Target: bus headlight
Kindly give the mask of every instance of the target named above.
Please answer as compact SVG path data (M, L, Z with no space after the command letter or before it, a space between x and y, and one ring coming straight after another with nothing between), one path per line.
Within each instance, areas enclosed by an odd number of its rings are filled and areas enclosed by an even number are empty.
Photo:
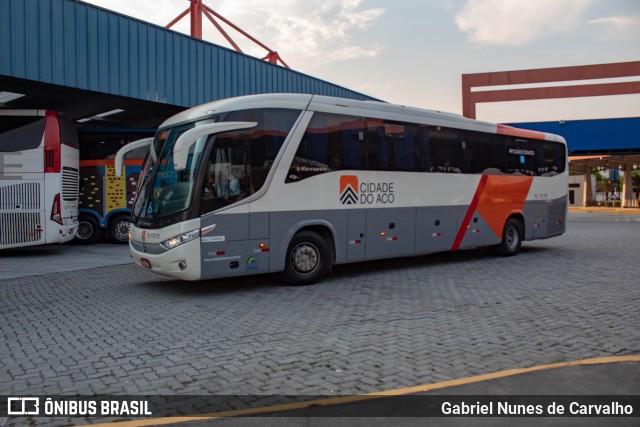
M201 230L197 229L192 231L184 233L164 241L161 244L162 247L168 250L170 250L185 243L195 239L200 236L200 231Z

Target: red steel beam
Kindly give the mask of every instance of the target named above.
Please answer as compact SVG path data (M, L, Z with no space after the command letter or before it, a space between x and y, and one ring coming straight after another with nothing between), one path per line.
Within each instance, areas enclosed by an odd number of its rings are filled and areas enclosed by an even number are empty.
M202 0L191 0L190 10L191 36L195 38L202 39L202 17L203 5Z
M512 89L472 92L472 88L479 87L573 81L580 80L640 76L640 61L631 62L554 68L467 74L462 75L462 90L463 116L471 118L476 118L476 103L522 100L598 96L640 93L640 82L618 83L604 83L584 85L521 89Z
M273 64L281 63L286 68L290 68L282 59L278 53L270 48L212 9L204 4L202 0L190 0L190 7L169 23L165 28L170 28L185 16L190 13L191 23L191 37L202 39L202 15L205 15L223 36L233 47L237 52L243 52L241 48L237 45L231 37L222 27L215 18L219 19L244 36L267 51L267 55L262 59L268 61Z

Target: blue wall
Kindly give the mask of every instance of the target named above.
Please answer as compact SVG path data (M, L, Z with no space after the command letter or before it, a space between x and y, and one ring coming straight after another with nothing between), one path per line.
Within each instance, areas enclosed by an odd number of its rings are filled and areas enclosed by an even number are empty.
M13 77L187 107L218 99L248 94L276 92L311 93L357 99L372 99L367 96L304 74L282 68L258 59L151 24L74 0L0 0L0 74Z
M563 123L558 122L514 123L509 124L515 127L557 134L565 137L570 152L584 153L593 152L640 152L640 117L630 118L583 120L566 121Z

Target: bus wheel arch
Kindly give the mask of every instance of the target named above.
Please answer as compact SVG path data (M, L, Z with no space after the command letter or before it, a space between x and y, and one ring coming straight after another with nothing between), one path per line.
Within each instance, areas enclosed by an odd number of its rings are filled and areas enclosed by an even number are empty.
M298 230L293 236L288 245L286 253L285 266L282 274L285 281L290 284L295 285L308 285L316 283L327 275L335 261L335 250L333 234L329 229L323 226L309 226Z
M80 244L87 245L96 243L100 239L101 233L99 222L92 214L79 214L78 226L74 240L75 243Z
M505 256L514 256L519 252L521 245L525 238L524 218L519 214L512 214L507 220L504 225L501 242L493 248L498 255Z
M108 224L109 235L110 239L117 243L128 243L128 236L130 219L130 215L126 214L119 214L111 217Z

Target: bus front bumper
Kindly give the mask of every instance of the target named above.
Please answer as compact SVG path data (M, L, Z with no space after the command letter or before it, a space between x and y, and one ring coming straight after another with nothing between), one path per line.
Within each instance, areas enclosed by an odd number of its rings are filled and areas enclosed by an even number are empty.
M129 245L132 257L136 264L144 268L159 274L165 275L188 281L200 280L201 276L200 239L195 239L162 253L152 253L141 251L135 248L131 241ZM145 246L140 242L137 243L144 248Z

